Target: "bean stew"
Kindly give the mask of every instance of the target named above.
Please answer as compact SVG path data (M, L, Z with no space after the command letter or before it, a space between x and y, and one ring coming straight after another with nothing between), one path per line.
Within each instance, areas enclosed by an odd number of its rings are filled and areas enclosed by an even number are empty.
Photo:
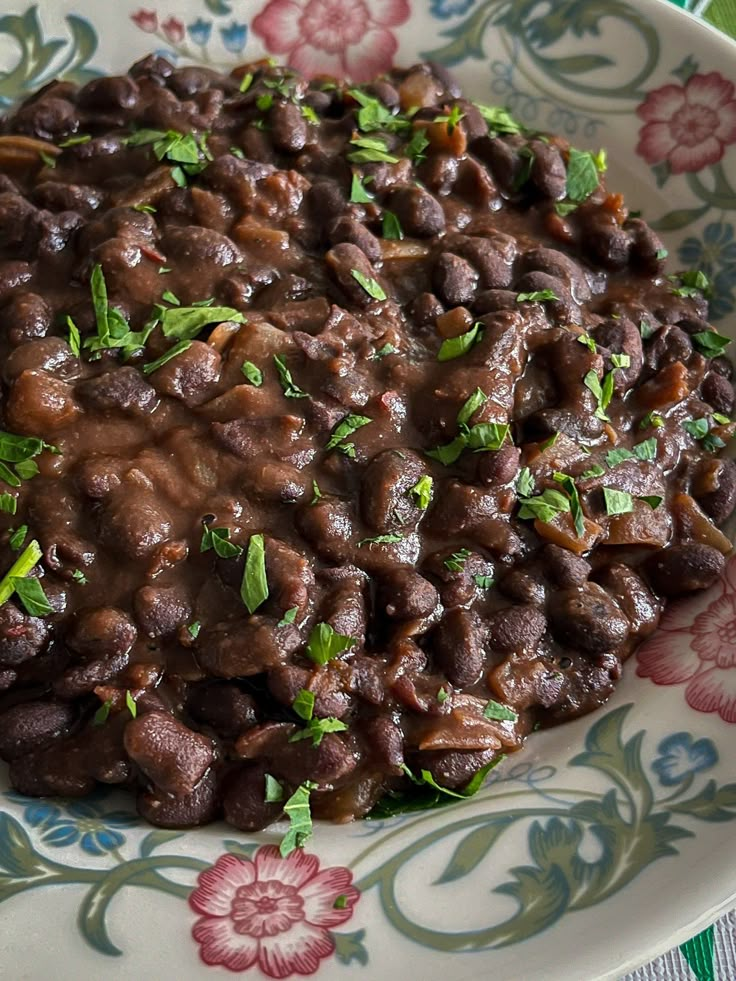
M150 56L119 77L52 83L8 113L0 129L0 409L0 753L22 794L82 797L100 783L129 789L143 818L160 827L191 827L222 818L244 832L289 817L284 853L306 841L312 816L340 821L450 803L477 791L486 773L532 731L593 711L613 693L627 656L654 631L666 600L712 585L732 544L719 529L736 505L736 462L719 454L734 433L732 372L724 338L708 324L708 279L697 270L666 272L666 250L653 230L605 185L606 155L572 148L563 138L527 131L505 110L468 101L445 70L426 63L395 71L361 87L260 62L223 74Z

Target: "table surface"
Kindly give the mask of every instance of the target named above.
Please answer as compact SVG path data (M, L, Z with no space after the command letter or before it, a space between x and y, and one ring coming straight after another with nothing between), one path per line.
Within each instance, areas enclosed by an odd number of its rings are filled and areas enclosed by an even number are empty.
M620 981L736 981L736 911L732 911L702 933L665 955L627 975ZM736 39L736 0L671 0L677 5L699 16L720 30Z

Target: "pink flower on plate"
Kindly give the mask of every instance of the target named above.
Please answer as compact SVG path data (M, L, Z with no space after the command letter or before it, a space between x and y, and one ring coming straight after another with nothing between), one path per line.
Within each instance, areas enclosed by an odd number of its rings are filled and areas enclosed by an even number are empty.
M222 855L213 866L200 874L197 887L188 899L192 908L201 915L192 928L193 937L200 945L200 956L207 965L221 965L232 971L244 971L256 966L269 977L279 978L316 973L322 959L334 954L335 944L328 930L349 921L360 894L352 885L352 873L345 867L331 867L321 871L318 858L298 849L283 859L275 846L263 846L257 850L252 860L229 854Z
M637 152L651 165L667 162L673 174L698 171L721 160L726 146L736 141L736 104L734 84L724 78L717 72L692 75L684 86L669 84L650 92L645 100L637 109L637 114L646 124L640 130Z
M167 40L174 44L181 42L185 35L185 26L182 21L172 16L170 16L167 20L162 23L161 27Z
M270 0L252 22L252 30L262 38L268 50L284 56L290 65L309 76L324 74L349 77L358 82L365 81L390 68L398 48L396 39L390 28L404 24L410 15L410 0Z
M131 18L140 29L148 33L155 33L158 27L158 17L156 12L151 10L146 10L141 7L135 14L131 14Z
M685 684L685 697L688 704L698 711L709 713L717 712L725 722L736 723L736 556L727 565L725 579L703 595L668 607L656 634L637 651L637 675L650 678L657 685L672 685Z

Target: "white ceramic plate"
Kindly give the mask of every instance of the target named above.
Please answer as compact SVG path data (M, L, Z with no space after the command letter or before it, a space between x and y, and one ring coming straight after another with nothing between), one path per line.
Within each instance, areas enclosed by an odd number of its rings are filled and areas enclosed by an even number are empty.
M126 799L103 795L84 802L30 801L5 793L0 814L0 973L4 977L74 981L81 977L199 981L236 972L250 978L319 974L321 981L388 978L584 981L616 977L701 929L735 898L736 762L730 753L736 720L736 558L722 584L666 615L661 632L635 658L615 699L597 715L533 738L527 750L505 763L479 797L450 809L370 824L318 827L306 851L284 860L266 846L280 839L278 830L248 839L223 826L179 834L140 826ZM360 81L391 65L429 55L452 65L468 93L481 101L506 104L528 125L562 132L579 145L609 148L611 187L621 189L665 235L675 266L700 266L715 283L714 318L721 332L730 332L736 282L736 62L733 44L664 2L609 0L252 0L156 0L152 10L127 0L50 0L0 19L0 99L10 102L61 72L83 81L101 70L119 70L149 51L225 65L271 53L307 70L350 72Z

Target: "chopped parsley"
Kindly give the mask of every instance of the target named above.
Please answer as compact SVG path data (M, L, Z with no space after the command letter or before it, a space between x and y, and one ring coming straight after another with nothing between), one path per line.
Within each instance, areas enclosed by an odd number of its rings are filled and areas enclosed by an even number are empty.
M79 134L69 137L58 144L59 149L63 149L79 145L83 145L90 142L93 137L89 134Z
M711 289L709 280L706 274L700 270L688 270L681 273L668 277L673 282L680 281L681 285L679 287L673 286L671 291L674 295L687 298L694 298L702 294L709 295Z
M390 791L380 799L366 817L370 820L381 820L400 814L444 807L452 804L455 800L471 798L481 789L489 772L506 758L502 755L481 768L473 777L461 792L453 791L438 785L429 770L421 770L421 777L416 777L407 766L402 769L412 782L409 790L396 790Z
M659 507L663 500L662 496L656 495L646 495L638 497L638 499L646 503L650 506L652 510L656 510Z
M355 449L353 444L346 444L345 440L360 428L372 422L372 418L351 413L338 423L333 432L326 446L327 451L337 449L354 458L355 454Z
M384 139L376 137L354 137L349 143L357 149L346 155L349 161L355 163L370 163L375 162L398 163L400 159L389 153L387 144Z
M613 395L614 385L614 374L617 369L615 366L612 371L608 372L601 383L595 371L591 369L586 375L584 379L585 386L592 392L598 403L595 413L596 417L604 421L609 421L608 417L605 412L611 401Z
M550 289L544 289L544 290L529 292L522 292L517 294L516 299L516 303L529 302L542 302L559 300L559 297Z
M137 717L137 703L130 690L126 690L126 697L125 695L126 706L131 717L134 719Z
M358 540L357 547L369 546L375 544L394 544L402 541L403 539L401 535L390 533L366 538L359 541Z
M370 203L375 199L366 189L364 184L373 178L362 179L359 174L353 172L350 199L350 203Z
M658 328L651 325L647 322L642 320L639 324L639 329L642 340L647 340L651 338Z
M322 622L315 625L310 634L306 648L306 654L316 664L323 665L354 645L356 641L354 637L338 634L328 623Z
M610 516L620 515L632 512L634 509L634 502L631 494L627 492L604 486L603 491L606 513Z
M284 805L284 812L290 823L290 827L279 845L281 857L286 858L295 850L302 847L312 835L312 822L310 808L310 795L312 790L316 789L317 784L311 781L306 781L297 788Z
M581 481L598 477L605 473L605 468L596 462L587 470L580 475Z
M476 585L480 588L485 590L491 588L494 583L493 577L489 575L479 574L475 574L472 578Z
M535 484L529 467L523 467L519 472L516 483L516 491L519 497L530 497L533 493Z
M12 495L8 493L2 493L0 496L0 511L8 514L15 515L17 510L17 499Z
M284 799L284 789L281 783L274 777L266 772L265 776L264 799L264 803L278 803Z
M599 174L605 171L606 167L605 151L601 150L596 154L571 147L569 151L567 166L566 191L566 198L570 201L578 204L583 202L598 188L600 180Z
M512 116L508 110L499 106L490 106L475 102L474 105L488 125L490 132L494 134L517 134L523 131L522 125L516 120Z
M243 551L242 547L230 541L230 529L217 527L211 529L205 519L203 522L203 531L200 546L200 552L205 553L213 549L219 557L227 559L239 557Z
M81 335L79 329L71 317L67 317L66 321L68 330L67 341L70 348L74 356L80 357L81 353Z
M414 502L420 510L426 510L431 502L433 485L433 478L429 475L424 474L409 491L410 496L413 498Z
M322 493L316 480L313 478L312 484L313 496L310 505L313 506L323 497Z
M44 592L40 581L36 577L31 577L31 573L42 557L42 551L38 541L34 539L26 547L0 581L0 605L6 603L9 599L15 593L28 614L33 617L42 617L54 611Z
M294 623L298 612L298 607L295 606L287 610L284 614L282 618L277 625L279 627L283 627Z
M421 163L426 157L425 151L429 145L429 141L426 135L426 130L420 127L415 129L410 140L405 147L406 156L413 160L415 164Z
M395 115L378 99L357 88L348 89L348 94L359 104L360 108L357 113L358 128L363 132L373 132L381 130L392 132L408 129L412 123L400 115Z
M104 725L108 718L112 707L112 701L109 699L102 703L93 716L92 723L96 727Z
M483 330L483 325L479 323L475 323L469 330L458 336L444 339L440 347L437 357L438 362L444 362L455 359L465 354L481 339Z
M382 218L382 234L384 239L389 240L403 240L405 236L398 217L395 213L388 210L384 210Z
M457 421L459 425L467 425L475 412L487 401L488 397L480 388L477 388L467 399L460 410L457 416Z
M446 691L444 687L440 687L437 693L436 697L439 704L443 704L448 700L449 696L448 692Z
M280 383L284 396L288 398L310 398L309 394L301 389L294 381L291 373L282 357L278 355L274 355L273 360L276 367Z
M466 548L461 548L460 550L454 553L448 558L444 560L443 564L450 572L461 572L463 569L467 560L472 553Z
M365 275L357 269L351 269L351 275L371 298L380 301L385 301L388 297L380 284L374 279Z
M143 372L146 376L151 374L176 357L191 348L192 340L180 340L161 356L152 362L143 365Z
M379 360L388 355L398 353L397 348L389 342L378 349L370 356L369 360Z
M584 516L577 488L574 480L571 476L556 471L553 475L553 479L561 485L569 497L570 505L570 511L573 521L576 534L579 538L582 536L585 530L585 525Z
M14 551L18 551L22 548L28 533L28 526L24 524L12 533L8 543L10 548Z
M697 352L708 358L714 358L720 356L731 342L730 338L725 337L714 330L696 333L690 336Z
M567 495L553 488L547 488L540 494L533 497L519 497L521 506L518 515L520 519L540 520L546 523L552 521L558 514L569 512L571 508L570 499Z
M465 116L465 114L460 106L456 104L451 107L449 113L434 117L433 122L436 123L446 123L447 127L448 133L452 133L459 123Z
M484 709L483 714L485 718L495 721L505 721L516 722L518 719L518 714L507 706L492 699L490 699Z
M151 146L157 160L172 164L171 177L178 186L185 187L189 178L201 173L213 158L206 144L206 135L202 134L198 137L191 133L182 134L174 130L163 131L150 129L141 129L127 138L126 143L129 147Z
M72 574L72 580L78 584L83 586L88 584L88 580L86 576L83 571L79 569L75 569Z
M488 423L479 423L469 428L465 423L460 425L460 433L450 442L430 450L425 451L428 456L447 466L455 462L466 448L478 452L499 450L510 435L510 425L490 422Z
M193 623L187 626L187 631L191 638L195 640L197 639L201 630L201 625L200 621L194 621Z
M250 383L256 387L260 387L263 382L263 373L253 362L246 360L241 364L241 371L244 376Z
M683 420L682 424L683 428L696 440L701 442L702 447L708 452L715 452L726 445L724 440L719 436L710 431L710 425L707 418Z
M639 429L646 429L651 427L656 428L662 428L665 424L664 419L661 415L653 412L648 412L642 419L639 425Z
M248 547L241 586L241 597L249 613L253 614L265 601L269 595L269 591L266 572L264 535L260 534L251 535Z

